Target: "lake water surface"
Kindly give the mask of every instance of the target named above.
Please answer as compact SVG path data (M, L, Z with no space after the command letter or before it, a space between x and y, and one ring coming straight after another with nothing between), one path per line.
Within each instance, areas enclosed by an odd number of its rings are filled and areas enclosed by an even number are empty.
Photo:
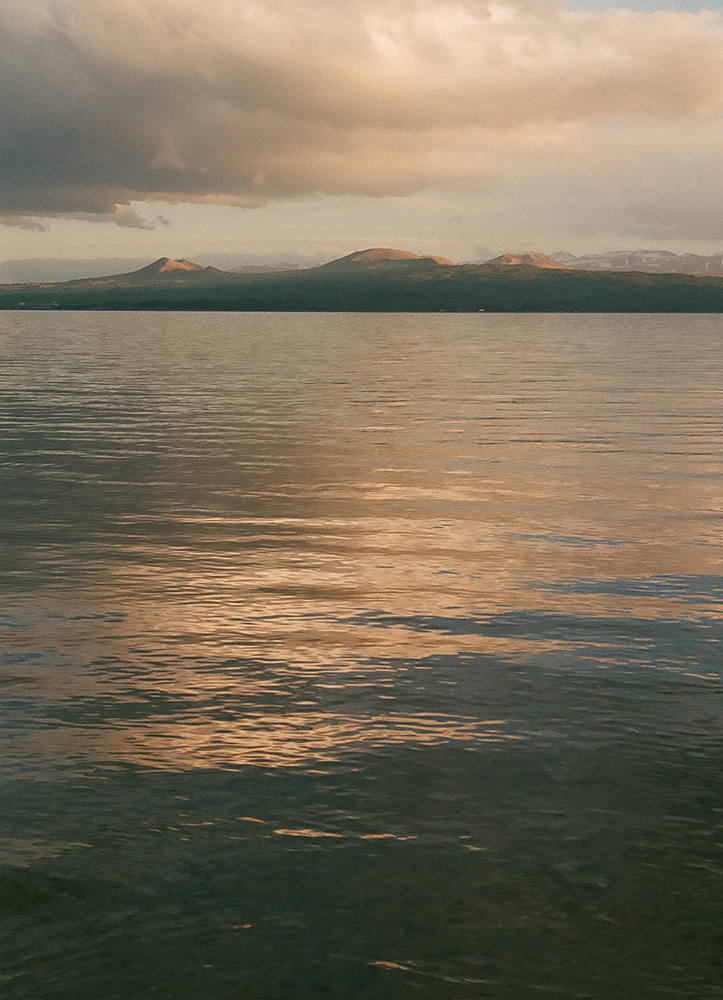
M6 1000L529 1000L536 997L636 1000L723 998L723 320L706 316L283 315L2 313L0 330L0 991Z

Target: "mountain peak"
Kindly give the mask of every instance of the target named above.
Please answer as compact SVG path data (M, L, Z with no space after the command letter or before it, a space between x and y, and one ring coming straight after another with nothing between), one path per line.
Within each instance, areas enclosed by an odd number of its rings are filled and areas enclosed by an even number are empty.
M353 252L341 258L331 261L329 265L342 266L361 264L375 264L391 262L404 262L408 261L427 262L445 266L453 266L453 262L445 258L433 255L423 255L392 248L372 248Z
M206 270L202 265L183 259L175 259L168 257L161 257L150 264L132 273L134 277L145 278L151 278L156 276L171 275L175 275L179 276L184 273L197 272Z
M536 252L524 253L517 253L507 252L487 262L487 265L502 267L513 267L524 266L545 269L567 269L566 265L544 254Z
M185 259L175 259L167 257L162 257L148 266L148 268L153 270L157 273L167 273L175 271L196 271L203 270L203 266Z

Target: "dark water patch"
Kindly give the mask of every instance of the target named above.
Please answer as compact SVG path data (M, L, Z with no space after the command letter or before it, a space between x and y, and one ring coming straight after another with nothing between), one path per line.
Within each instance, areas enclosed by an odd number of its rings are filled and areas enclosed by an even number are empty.
M723 575L703 574L679 575L665 575L640 579L582 580L562 581L544 584L544 589L557 591L562 593L638 597L663 597L692 604L699 607L723 601Z
M75 901L86 898L88 894L81 882L48 875L34 873L31 869L21 868L9 868L2 866L0 870L0 912L8 913L19 912L57 905L67 900Z
M548 542L554 545L565 545L585 547L607 546L612 547L622 546L629 543L621 540L570 535L538 534L519 535L511 536L518 540L529 541Z
M614 663L632 668L638 667L683 665L693 660L697 668L721 673L720 645L723 640L723 623L717 619L679 620L674 619L594 616L526 611L484 616L392 615L381 612L368 612L349 620L353 624L384 629L399 628L416 632L437 632L453 636L474 636L520 640L532 654L536 644L561 651L576 649L581 660L608 668Z

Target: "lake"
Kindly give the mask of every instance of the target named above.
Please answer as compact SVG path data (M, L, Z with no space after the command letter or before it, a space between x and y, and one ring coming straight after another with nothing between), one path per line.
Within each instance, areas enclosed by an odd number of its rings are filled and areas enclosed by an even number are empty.
M0 321L0 985L7 1000L466 1000L723 998L723 319L715 316L4 313Z

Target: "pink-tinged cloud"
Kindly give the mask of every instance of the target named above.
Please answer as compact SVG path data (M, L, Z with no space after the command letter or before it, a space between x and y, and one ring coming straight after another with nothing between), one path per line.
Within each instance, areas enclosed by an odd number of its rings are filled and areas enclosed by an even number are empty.
M675 156L695 158L699 135L723 140L723 17L719 14L643 13L620 9L585 13L564 11L548 0L216 0L14 0L0 9L0 216L24 226L55 215L116 220L119 225L149 228L166 220L146 221L127 205L131 201L221 202L252 206L273 200L317 194L401 195L425 188L493 189L539 175L551 186L581 183L589 175L583 152L595 149L602 157L589 176L594 190L607 187L656 194L656 180L639 176L649 156L666 157L667 136L682 123L690 130L688 148L676 133ZM612 162L598 141L614 123L620 155ZM658 147L641 150L636 134L653 135Z

